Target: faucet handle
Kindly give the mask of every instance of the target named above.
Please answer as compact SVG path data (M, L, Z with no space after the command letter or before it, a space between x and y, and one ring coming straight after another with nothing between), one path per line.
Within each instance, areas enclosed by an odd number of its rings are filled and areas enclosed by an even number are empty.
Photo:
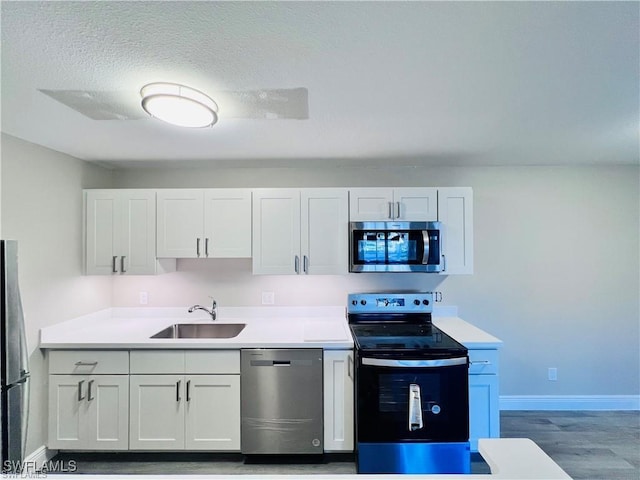
M212 302L212 310L215 310L217 307L217 302L214 297L210 296L208 297L211 298Z

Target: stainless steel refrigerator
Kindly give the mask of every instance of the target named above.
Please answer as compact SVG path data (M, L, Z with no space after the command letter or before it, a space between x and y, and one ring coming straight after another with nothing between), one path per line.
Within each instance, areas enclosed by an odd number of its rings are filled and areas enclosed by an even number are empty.
M1 358L0 380L1 392L1 452L2 462L0 466L2 471L20 469L16 466L24 460L26 436L28 420L29 386L29 371L23 312L18 283L18 256L17 241L0 240L0 336Z

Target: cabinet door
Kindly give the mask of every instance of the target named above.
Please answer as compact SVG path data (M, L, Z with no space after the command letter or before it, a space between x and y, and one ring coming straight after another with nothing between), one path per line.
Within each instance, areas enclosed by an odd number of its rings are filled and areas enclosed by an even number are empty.
M500 434L499 416L498 375L469 375L469 403L470 407L469 422L471 450L477 451L479 438L498 438Z
M83 421L85 425L86 438L81 448L87 450L127 450L129 443L129 375L99 375L90 377L86 384L86 400L87 406L86 415Z
M121 211L118 192L111 190L94 190L86 192L86 209L85 226L86 236L85 241L86 273L92 275L108 275L119 272L118 259L114 260L119 254L119 246L118 241L120 237Z
M390 188L358 188L349 190L349 221L378 221L391 220L393 217L393 190Z
M302 265L301 272L307 274L348 274L348 194L346 189L307 189L301 191L301 243Z
M48 433L48 449L83 449L85 437L83 420L89 407L86 401L86 389L88 377L75 375L49 375L49 410Z
M353 451L354 447L354 377L353 351L324 351L323 365L324 427L324 449L328 452Z
M186 379L186 417L185 450L230 451L240 451L240 375L188 375Z
M184 189L177 189L173 190L157 190L157 256L161 258L196 258L204 255L203 225L204 219L204 203L202 190Z
M120 251L118 253L121 257L119 266L121 273L135 275L156 274L156 200L155 191L147 190L122 190L121 195L122 222L121 229Z
M438 188L438 219L442 224L442 252L444 256L444 268L441 274L473 274L473 196L472 189L467 187Z
M302 266L300 254L300 192L296 189L261 189L253 191L253 274L296 274L301 272Z
M218 258L251 257L251 191L246 189L214 189L204 191L204 256Z
M179 450L184 449L184 438L185 384L183 375L130 375L130 434L129 449L134 450Z
M438 218L438 211L437 207L438 203L438 190L435 188L398 188L394 190L394 219L405 221L436 221Z

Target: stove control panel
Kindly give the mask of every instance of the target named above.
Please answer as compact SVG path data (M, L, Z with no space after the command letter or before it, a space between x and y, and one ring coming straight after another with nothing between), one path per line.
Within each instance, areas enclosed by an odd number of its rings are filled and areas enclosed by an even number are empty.
M371 293L349 294L347 309L349 313L380 313L384 312L393 313L431 313L433 310L434 296L433 292L416 292L412 293Z

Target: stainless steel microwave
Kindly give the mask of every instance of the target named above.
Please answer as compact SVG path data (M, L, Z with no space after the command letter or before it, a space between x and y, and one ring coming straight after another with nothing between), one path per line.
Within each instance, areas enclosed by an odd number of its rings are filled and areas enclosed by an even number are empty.
M442 271L441 238L441 222L350 222L350 272L438 272Z

